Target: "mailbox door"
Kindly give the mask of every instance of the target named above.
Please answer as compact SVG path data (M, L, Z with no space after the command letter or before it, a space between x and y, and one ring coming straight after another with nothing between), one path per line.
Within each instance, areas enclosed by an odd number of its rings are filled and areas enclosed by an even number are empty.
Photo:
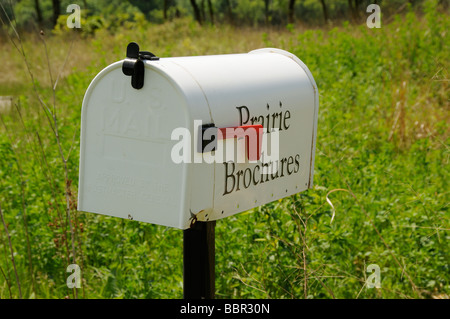
M129 77L124 76L121 69L122 61L111 65L97 75L90 85L83 101L80 162L79 200L78 205L79 210L114 216L181 228L185 218L187 197L185 193L188 170L187 163L176 164L171 159L171 151L176 141L171 139L172 131L178 127L189 127L190 120L185 99L176 86L163 72L154 67L146 66L144 88L137 90L132 88Z

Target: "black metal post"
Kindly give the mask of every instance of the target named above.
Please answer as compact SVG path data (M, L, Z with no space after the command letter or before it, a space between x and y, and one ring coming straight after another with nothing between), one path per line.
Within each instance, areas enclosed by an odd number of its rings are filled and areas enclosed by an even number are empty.
M203 222L197 221L190 229L184 230L183 237L183 253L184 265L183 269L184 279L184 299L214 299L215 293L215 221L207 222Z

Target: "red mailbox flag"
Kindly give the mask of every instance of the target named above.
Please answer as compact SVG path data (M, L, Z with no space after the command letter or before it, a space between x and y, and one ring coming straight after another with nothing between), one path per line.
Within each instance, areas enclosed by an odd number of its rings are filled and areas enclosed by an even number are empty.
M247 157L249 161L256 161L260 159L261 155L262 144L263 130L263 126L259 124L257 125L247 125L221 128L217 129L222 133L218 135L218 139L239 138L245 137L245 140L247 152Z

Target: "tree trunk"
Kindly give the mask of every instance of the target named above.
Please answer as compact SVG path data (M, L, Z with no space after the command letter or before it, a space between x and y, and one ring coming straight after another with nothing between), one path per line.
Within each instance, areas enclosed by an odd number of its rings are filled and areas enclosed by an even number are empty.
M288 9L288 23L292 24L294 23L295 11L295 0L289 0Z
M168 5L169 0L164 0L163 5L163 15L164 21L167 21L167 17Z
M355 3L354 8L355 20L358 21L360 19L359 10L360 5L362 1L360 0L354 0Z
M354 7L353 2L352 0L348 0L348 4L350 16L350 20L354 22L355 22L356 18L355 20L355 11Z
M194 17L197 22L201 25L202 25L202 19L200 10L195 0L190 0L190 2L193 8L194 13Z
M205 0L201 0L200 8L201 16L202 21L206 21L205 6Z
M270 0L264 0L265 10L265 25L267 26L269 22L269 4Z
M329 19L328 14L327 6L326 5L325 0L320 0L322 7L325 23L327 23Z
M210 16L211 24L214 25L214 10L212 5L211 0L209 0L207 1L208 5L209 14Z
M57 23L58 18L61 12L60 5L60 0L52 0L53 11L52 20L52 21L54 27Z
M34 0L35 8L37 16L37 20L39 27L42 27L43 20L42 16L42 12L40 7L39 0Z
M227 11L228 19L230 24L233 24L234 17L233 16L232 9L231 0L226 0L227 7Z

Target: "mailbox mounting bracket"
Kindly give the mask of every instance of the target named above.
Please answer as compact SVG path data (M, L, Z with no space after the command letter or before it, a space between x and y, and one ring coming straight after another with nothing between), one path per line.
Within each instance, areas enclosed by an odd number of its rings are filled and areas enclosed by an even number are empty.
M133 88L137 89L141 89L144 84L144 79L145 71L144 60L159 60L159 57L156 57L153 53L146 51L139 51L139 46L136 42L132 42L128 44L127 49L126 58L123 63L122 68L123 73L127 76L131 76L131 84Z

